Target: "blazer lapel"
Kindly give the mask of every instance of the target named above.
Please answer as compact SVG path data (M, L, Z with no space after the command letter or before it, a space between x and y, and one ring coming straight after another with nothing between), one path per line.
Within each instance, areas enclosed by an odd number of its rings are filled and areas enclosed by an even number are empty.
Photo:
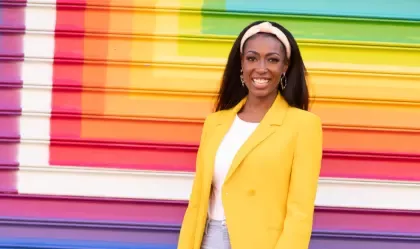
M247 140L241 147L234 158L234 159L226 177L225 182L229 180L229 179L234 173L244 159L255 147L266 139L276 131L276 126L280 126L283 122L288 106L284 99L283 99L279 93L275 101L269 110L266 114L261 122L256 129ZM228 130L232 122L230 121L227 128ZM236 111L233 116L235 117ZM227 130L223 135L227 132Z

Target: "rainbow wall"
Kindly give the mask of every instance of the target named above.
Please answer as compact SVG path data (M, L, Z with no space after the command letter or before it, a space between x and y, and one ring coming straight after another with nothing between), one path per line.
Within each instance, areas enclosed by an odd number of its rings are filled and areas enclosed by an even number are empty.
M1 0L0 9L0 248L144 248L175 249L180 225L187 204L194 172L195 157L203 120L210 111L226 58L234 38L246 24L257 19L275 20L289 28L298 40L310 74L311 110L322 117L324 128L324 154L311 249L417 249L420 238L420 2L416 0L402 0L398 3L386 0L329 0L319 1L156 0Z

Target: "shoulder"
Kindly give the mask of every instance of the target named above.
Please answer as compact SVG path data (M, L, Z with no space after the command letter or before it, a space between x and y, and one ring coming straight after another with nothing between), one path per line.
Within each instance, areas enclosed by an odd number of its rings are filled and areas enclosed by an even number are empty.
M206 117L204 122L204 126L211 126L216 123L217 123L218 120L223 116L226 111L227 110L221 110L223 111L219 111L211 113Z
M292 107L290 107L288 111L288 118L291 123L293 123L294 126L300 128L298 129L313 128L311 129L317 128L321 128L322 124L321 118L317 115L309 111L304 110Z

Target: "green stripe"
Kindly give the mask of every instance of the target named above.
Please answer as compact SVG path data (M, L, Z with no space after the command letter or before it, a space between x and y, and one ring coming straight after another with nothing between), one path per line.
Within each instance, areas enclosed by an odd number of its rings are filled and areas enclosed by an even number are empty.
M295 38L300 39L335 40L347 41L370 42L402 43L405 44L420 44L420 22L411 21L350 18L328 17L306 16L280 15L255 14L237 13L229 13L205 11L201 13L202 15L202 34L207 35L237 35L245 26L254 21L259 20L269 20L281 24L291 31Z

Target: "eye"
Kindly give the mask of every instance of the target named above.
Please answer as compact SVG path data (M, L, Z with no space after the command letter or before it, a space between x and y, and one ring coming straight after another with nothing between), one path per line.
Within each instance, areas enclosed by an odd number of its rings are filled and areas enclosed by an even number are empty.
M281 61L277 58L269 58L268 60L270 61L268 62L277 63Z
M245 58L249 61L255 61L256 59L256 57L254 56L248 56Z

